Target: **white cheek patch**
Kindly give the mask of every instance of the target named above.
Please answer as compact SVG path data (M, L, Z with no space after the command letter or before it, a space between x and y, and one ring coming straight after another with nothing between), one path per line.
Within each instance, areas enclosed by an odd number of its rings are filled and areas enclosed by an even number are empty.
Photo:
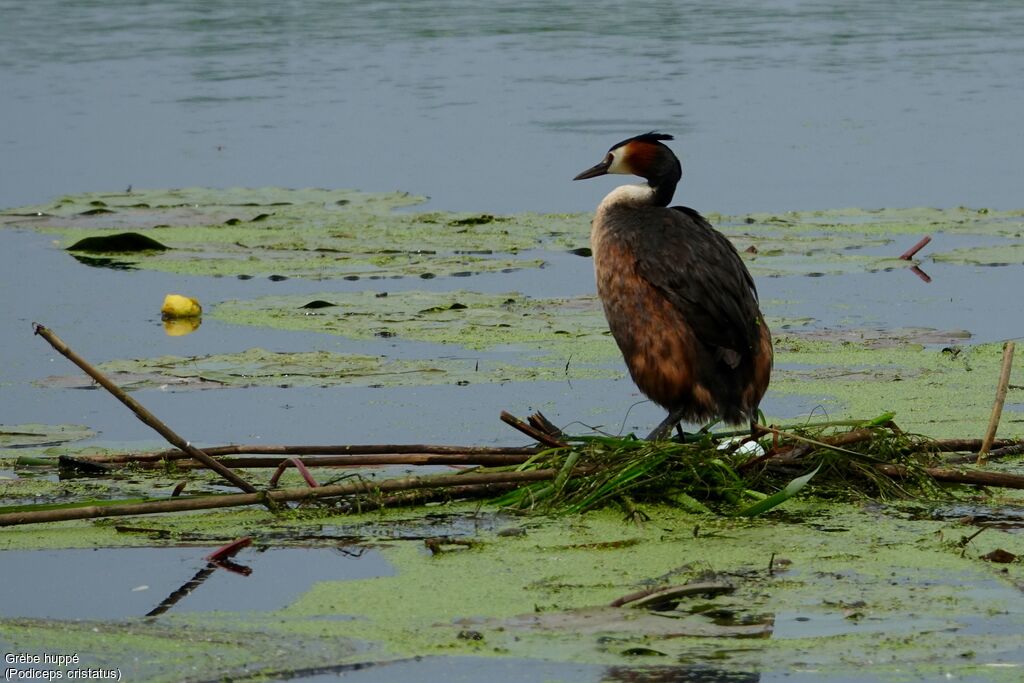
M627 155L625 151L626 147L620 147L608 153L612 157L612 161L608 168L607 173L612 174L621 174L632 175L633 173L626 161Z

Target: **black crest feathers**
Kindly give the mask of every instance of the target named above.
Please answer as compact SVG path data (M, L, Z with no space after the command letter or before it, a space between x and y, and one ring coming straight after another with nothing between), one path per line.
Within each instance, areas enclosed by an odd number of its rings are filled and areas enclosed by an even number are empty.
M634 141L657 143L661 141L669 141L674 139L673 135L660 133L651 130L650 132L635 136L622 141L612 146L609 151L616 149Z

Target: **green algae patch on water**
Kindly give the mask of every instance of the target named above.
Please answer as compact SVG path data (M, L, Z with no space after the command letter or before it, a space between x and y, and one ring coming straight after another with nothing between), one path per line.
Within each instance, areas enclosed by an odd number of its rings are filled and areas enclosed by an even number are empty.
M945 348L908 344L881 348L850 341L841 342L786 337L775 339L775 366L769 392L806 396L818 401L822 412L832 419L841 419L888 411L896 413L896 422L905 430L937 438L980 438L988 422L1002 359L1002 344L992 344ZM998 434L1007 438L1024 436L1024 421L1019 410L1024 398L1018 389L1011 389ZM1015 366L1024 365L1024 349L1017 348Z
M473 384L515 381L557 380L564 377L564 369L551 366L520 364L498 360L465 358L401 359L359 354L344 354L324 351L308 352L278 352L261 349L249 349L243 352L192 357L167 356L110 361L97 366L125 391L156 388L183 390L270 386L279 388L350 386L378 387L419 386L442 384ZM36 384L46 387L88 387L90 383L79 375L45 377Z
M90 257L76 256L86 265L150 269L180 274L253 277L271 275L315 279L455 276L539 267L543 260L519 253L544 248L563 250L586 246L587 219L571 214L498 216L457 213L394 211L420 203L424 199L401 193L366 193L342 190L292 190L265 188L224 190L197 189L136 191L129 194L89 194L66 197L50 204L10 210L2 223L59 234L66 248L72 249L86 241L97 245ZM162 251L125 251L113 243L104 252L102 244L127 230L139 240L152 240L167 248Z
M76 622L6 619L1 624L19 646L32 638L62 649L81 649L108 666L128 653L152 664L146 679L183 667L202 667L216 647L163 649L165 629L226 647L229 655L214 671L237 676L249 642L265 647L280 640L274 661L252 657L247 670L277 671L345 661L378 661L417 656L487 656L636 666L639 651L683 661L716 661L724 670L861 670L865 660L878 675L930 675L951 667L974 671L1013 660L1024 625L1024 597L1014 584L1024 579L1020 564L993 565L978 558L996 547L1024 556L1024 537L992 528L962 549L957 541L974 529L953 521L919 519L895 509L793 499L784 508L753 521L697 515L662 506L645 507L649 522L626 522L615 509L553 518L499 518L470 504L432 506L429 511L388 511L349 516L313 509L276 515L257 509L150 516L24 529L44 536L66 530L138 539L147 526L169 534L151 544L215 542L251 534L259 545L368 545L377 549L396 571L392 576L316 582L286 608L268 612L168 613L152 621ZM684 598L675 608L654 612L626 607L615 611L603 606L638 589L712 580L733 586L732 594ZM467 540L472 545L431 555L421 539L429 533ZM322 646L337 642L333 662ZM194 598L213 585L197 586Z
M743 216L711 215L712 221L737 245L755 276L819 275L886 270L906 266L897 257L912 245L916 236L930 235L934 238L924 255L935 260L957 263L1003 263L998 254L1003 248L1018 249L1024 233L1024 211L996 211L960 207L951 209L919 208L866 210L853 208L818 211L797 211L778 214L754 213ZM950 248L950 244L962 244L965 238L972 238L973 246Z
M0 215L0 225L26 227L59 235L66 249L82 239L106 239L125 231L168 248L162 251L103 253L76 257L86 264L120 268L142 268L180 274L251 277L272 275L313 279L460 276L542 266L544 250L582 253L588 248L591 214L519 214L503 216L410 210L425 200L405 193L367 193L351 190L261 188L224 190L193 188L176 190L140 190L127 193L90 193L68 196L46 204L11 209ZM709 218L732 239L756 276L816 275L871 271L897 267L896 257L907 247L901 238L923 234L984 237L1001 240L1010 246L1024 234L1024 213L961 208L951 209L916 208L867 210L849 209L727 216L710 213ZM955 262L985 262L989 246L959 248L944 255L936 240L930 253Z
M563 364L570 354L583 363L615 359L617 351L595 297L541 299L528 297L518 293L488 294L459 290L455 291L401 291L382 296L371 291L264 297L255 299L223 302L214 308L210 317L229 323L341 335L352 339L367 340L382 337L461 346L473 350L511 349L542 352L541 356L557 356ZM312 300L334 304L317 308L312 314L305 306Z
M282 640L273 629L245 628L231 630L215 619L209 619L203 624L189 623L183 626L173 620L136 618L116 621L70 621L39 619L0 619L4 639L15 652L79 653L80 661L64 670L65 680L73 670L102 669L120 674L103 676L104 680L146 681L167 682L246 679L277 680L273 672L334 666L366 658L368 648L360 643L333 638L329 640L310 635L302 640ZM53 666L32 665L37 669L61 669Z
M784 516L750 522L694 516L665 508L647 509L652 521L636 527L610 511L529 523L524 536L481 535L473 548L431 556L419 544L397 543L382 551L399 572L395 576L343 582L321 582L280 614L283 628L301 634L328 621L339 635L358 635L380 642L394 655L473 654L623 664L641 647L677 658L721 660L726 668L784 668L795 657L809 666L852 665L867 654L882 665L920 667L957 663L962 652L972 651L998 658L1014 652L1024 620L1014 606L1024 598L995 568L946 544L941 533L949 524L899 519L845 504L794 503ZM647 615L643 619L662 619L664 628L644 630L625 607L619 620L593 610L635 590L695 580L728 581L736 590L732 595L686 599L671 613ZM1024 549L1024 540L1002 533L997 541L1012 552ZM729 638L758 631L757 624L775 631L771 639ZM996 633L970 634L977 624L994 619ZM1020 580L1020 567L1012 567L1008 578ZM779 564L769 573L773 555Z
M744 227L756 233L764 229L776 229L796 233L811 233L832 232L869 235L879 237L946 232L964 234L1024 237L1024 210L996 211L983 208L958 207L954 208L909 207L870 209L850 208L769 213L759 212L734 216L709 213L709 218L721 226L732 229Z
M988 266L994 267L1024 264L1024 241L1012 241L996 246L970 247L960 248L932 255L933 261L963 265Z

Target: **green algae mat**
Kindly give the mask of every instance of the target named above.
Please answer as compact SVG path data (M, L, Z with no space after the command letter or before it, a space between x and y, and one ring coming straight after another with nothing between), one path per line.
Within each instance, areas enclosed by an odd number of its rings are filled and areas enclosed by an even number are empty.
M401 193L365 193L348 190L290 190L278 188L216 190L192 188L176 190L137 190L130 193L91 193L64 197L48 204L8 209L0 214L0 224L29 227L56 235L62 245L86 263L215 276L281 276L313 279L459 276L543 265L543 257L535 251L586 251L590 216L579 214L521 214L509 216L414 211L424 198ZM1020 240L1024 232L1024 211L919 208L866 210L852 209L735 216L707 215L744 253L755 276L838 274L896 267L904 247L878 252L907 236L939 233L976 238L973 245L933 253L932 259L953 263L992 265L1024 263ZM134 239L112 239L130 232Z
M315 508L280 512L250 509L72 522L0 529L0 553L62 552L74 549L196 547L195 561L144 581L158 602L204 569L206 550L246 535L255 541L233 559L260 574L261 551L328 547L346 556L372 550L388 568L356 578L293 578L295 593L274 609L252 608L242 600L218 610L172 608L160 615L78 619L0 613L0 641L9 652L79 653L92 666L120 669L125 679L174 680L258 679L377 664L427 657L528 662L589 663L634 676L663 667L694 667L730 675L802 673L807 679L1020 680L1024 659L1024 571L1019 558L1024 556L1020 493L991 489L935 500L814 497L811 490L754 520L698 513L664 505L643 505L630 522L612 508L576 515L515 517L473 504L445 503L414 510L341 515ZM360 351L267 348L259 342L229 351L189 356L138 356L99 363L101 370L145 402L145 391L243 391L250 387L393 387L622 379L625 370L593 295L523 294L528 279L587 258L589 216L579 214L499 216L422 210L423 199L400 193L269 189L194 189L85 194L0 212L0 225L51 234L71 266L153 271L189 278L290 279L311 285L297 292L202 301L207 320L248 330L281 330L358 343ZM943 328L820 326L813 316L789 316L792 301L763 300L777 351L769 398L792 399L833 420L894 411L900 428L938 438L979 438L985 430L998 377L1002 343L975 343L970 331ZM708 217L734 241L756 278L801 278L808 301L828 278L906 268L896 257L922 235L939 235L927 258L948 268L997 268L1024 264L1024 212L960 208L845 210ZM224 492L217 481L202 471L130 471L91 478L58 478L54 458L101 451L87 442L106 425L0 426L0 505L168 496L180 480L193 492ZM618 598L647 589L689 582L728 586L646 608L609 606ZM1022 383L1012 379L999 436L1024 437ZM179 603L196 605L226 582L250 580L244 573L220 569ZM69 368L33 380L39 391L60 391L89 385ZM17 590L37 592L44 605L48 588L23 575ZM112 604L141 585L107 586ZM998 463L1001 472L1024 473L1018 459ZM265 485L268 471L245 471L246 478ZM768 415L769 421L807 418L807 413ZM290 469L281 486L299 485ZM367 472L323 475L383 477ZM1024 368L1022 344L1014 366ZM404 287L380 289L394 279Z
M169 611L159 617L77 621L37 618L3 618L3 638L16 650L31 650L43 643L58 651L87 653L89 660L147 680L208 680L357 663L388 662L415 656L486 657L593 663L626 668L706 662L726 672L785 672L856 676L868 673L883 680L933 680L949 673L981 680L1018 680L1020 672L1020 641L1023 623L1020 564L1000 565L978 559L995 547L1024 554L1022 536L994 530L962 545L971 528L956 520L933 520L924 509L794 501L784 513L752 522L697 516L662 507L648 509L649 521L636 526L612 511L542 520L480 516L461 505L435 509L429 522L419 513L380 513L366 517L294 516L255 511L126 520L102 524L68 524L60 528L4 530L3 542L19 545L18 536L33 535L33 542L91 546L210 542L249 533L258 546L234 557L238 564L259 563L259 546L373 547L393 570L384 575L303 583L301 574L290 578L302 593L279 610ZM698 581L728 586L728 593L690 596L656 610L608 606L616 599L642 589ZM448 531L473 544L432 555L415 536ZM215 585L201 585L180 604L196 605ZM194 567L180 566L182 583L204 564L198 552ZM989 500L984 503L1015 504L1019 499Z

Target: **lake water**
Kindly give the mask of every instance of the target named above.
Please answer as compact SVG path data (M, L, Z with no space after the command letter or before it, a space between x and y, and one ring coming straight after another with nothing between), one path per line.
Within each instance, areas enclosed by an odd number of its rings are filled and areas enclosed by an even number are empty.
M711 213L847 207L969 206L1005 209L1024 206L1021 166L1024 56L1024 4L1016 2L787 2L647 3L577 2L372 2L195 0L79 2L0 0L0 208L44 202L63 194L148 187L313 186L406 191L431 197L428 209L492 212L589 212L616 181L569 182L576 173L598 161L612 143L652 128L674 134L686 173L677 200ZM182 288L209 305L228 298L323 290L324 283L248 281L84 268L38 233L0 230L0 422L79 423L97 430L100 444L153 444L157 437L102 392L37 387L31 382L75 370L30 333L32 320L46 323L93 363L123 357L229 352L257 346L286 351L413 353L398 340L369 344L320 335L254 330L206 320L198 334L176 339L164 336L156 311L164 293ZM663 414L651 404L628 407L642 397L626 380L371 389L253 389L217 392L139 391L139 400L195 442L519 442L518 434L497 422L498 410L543 410L562 425L574 417L616 430L647 431ZM965 327L981 342L1020 335L1020 318L990 292L1015 291L1022 268L959 268L930 264L930 286L904 271L819 278L789 277L759 281L763 301L786 301L785 316L816 316L823 325ZM631 668L459 659L397 664L365 671L358 680L428 680L455 672L462 679L641 680ZM486 275L458 285L543 296L591 293L590 261L568 256L540 274ZM13 586L47 563L27 553L5 557ZM728 677L712 669L687 680L819 680L771 671ZM770 414L802 415L815 408L768 393L765 408ZM293 571L289 553L261 555L264 579ZM818 301L851 302L840 319L804 298L812 285ZM449 279L388 283L394 289L454 287ZM95 579L116 553L107 551L79 569ZM71 618L109 618L102 608L83 601ZM195 571L181 559L153 591ZM338 291L364 288L365 283L331 282ZM124 594L147 609L152 595ZM212 608L232 609L229 593Z
M38 0L0 3L0 206L18 206L75 191L182 186L314 186L407 191L432 197L434 208L496 212L590 210L613 181L574 185L568 180L620 139L652 128L675 134L686 172L679 199L702 210L732 213L760 210L933 205L1015 208L1021 204L1020 119L1024 109L1024 5L1010 0L979 2L859 2L731 1L704 4L590 2L325 2L266 1L68 2Z

